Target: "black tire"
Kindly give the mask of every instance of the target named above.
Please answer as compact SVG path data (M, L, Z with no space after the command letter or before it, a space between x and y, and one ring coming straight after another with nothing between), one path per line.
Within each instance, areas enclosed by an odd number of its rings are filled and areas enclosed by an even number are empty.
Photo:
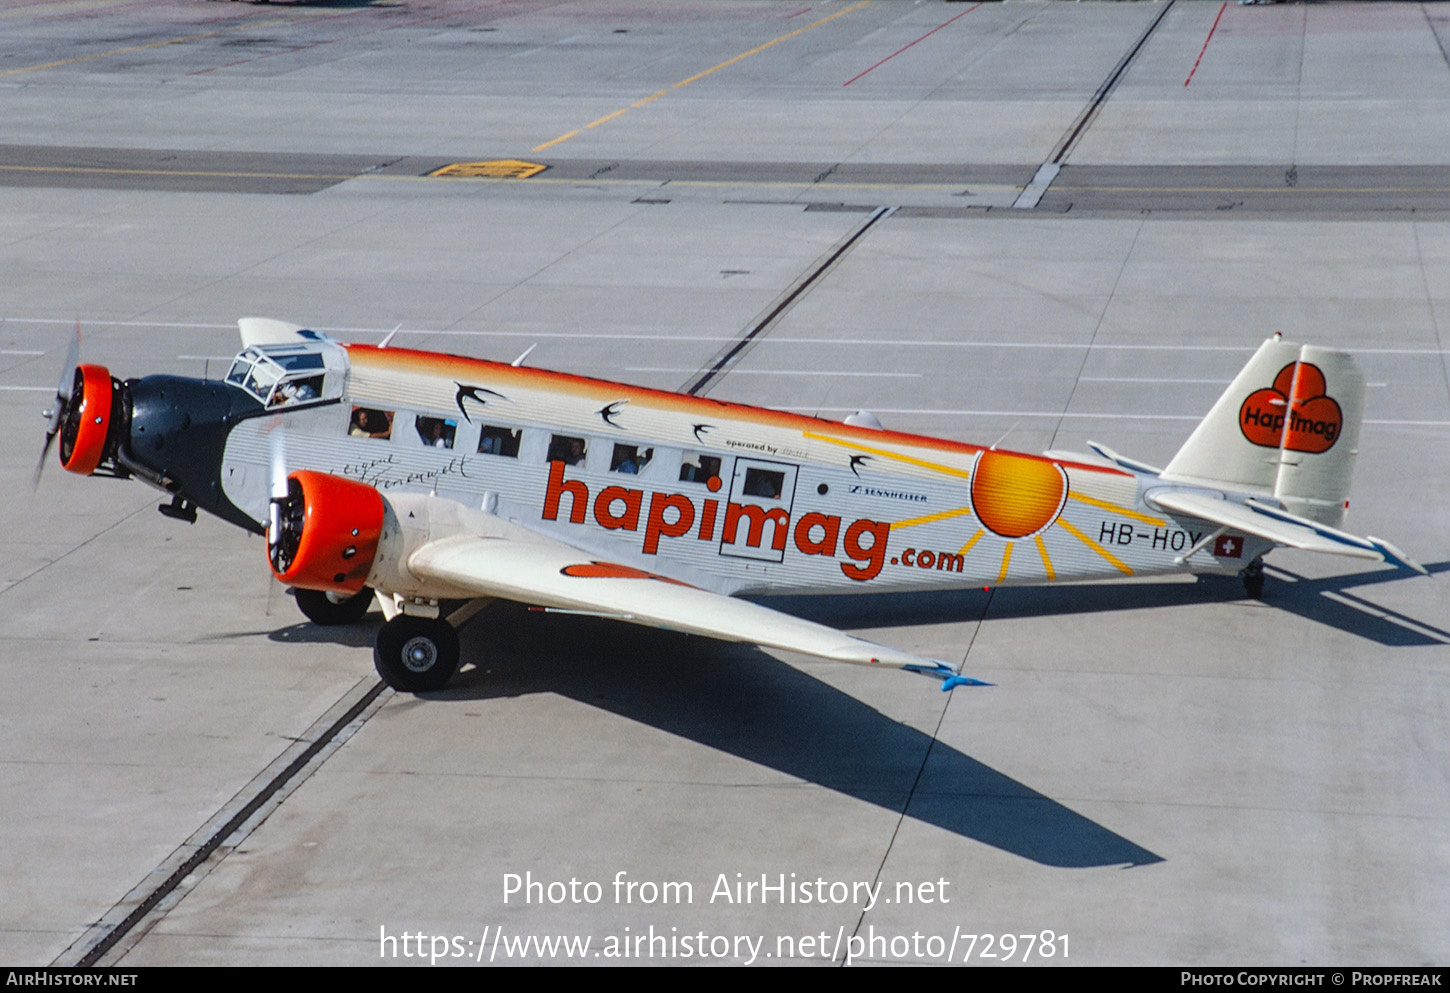
M383 625L376 641L374 653L375 668L383 681L396 690L415 693L435 691L444 688L458 670L460 651L457 635L453 627L443 620L400 615Z
M1245 591L1248 597L1254 599L1262 599L1265 582L1263 565L1261 561L1256 561L1241 572L1241 576Z
M295 589L295 597L298 607L307 618L315 624L323 626L333 626L357 623L364 617L373 604L374 593L371 588L365 587L353 596L339 599L335 595L320 591Z

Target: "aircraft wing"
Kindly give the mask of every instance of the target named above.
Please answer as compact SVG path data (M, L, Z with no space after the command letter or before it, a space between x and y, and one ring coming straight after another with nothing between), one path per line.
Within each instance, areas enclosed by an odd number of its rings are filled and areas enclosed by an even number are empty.
M634 568L607 562L560 542L536 535L489 537L466 533L433 541L414 551L407 561L412 573L484 597L498 597L558 610L594 615L736 642L751 643L837 661L921 670L946 678L955 677L955 669L941 662L860 639L826 626Z
M1280 509L1251 498L1241 503L1226 500L1207 493L1182 489L1150 489L1145 496L1149 505L1162 511L1207 521L1287 546L1305 550L1382 561L1426 574L1426 570L1390 543L1373 537L1359 537Z

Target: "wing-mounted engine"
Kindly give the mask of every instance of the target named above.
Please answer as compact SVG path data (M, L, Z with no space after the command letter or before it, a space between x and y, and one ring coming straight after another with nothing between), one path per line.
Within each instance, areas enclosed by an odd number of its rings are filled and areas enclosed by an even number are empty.
M412 554L420 548L461 536L487 538L520 530L491 515L466 508L455 501L421 493L395 493L386 498L370 485L327 473L299 469L286 477L286 494L272 498L267 532L269 561L274 574L281 582L299 589L323 591L336 596L354 595L366 586L407 597L433 599L471 599L475 595L470 589L414 574L408 565Z
M304 470L291 473L287 478L287 495L272 498L268 536L268 551L272 570L280 581L295 587L341 594L355 594L365 586L373 566L383 528L385 505L382 495L370 485L328 474Z

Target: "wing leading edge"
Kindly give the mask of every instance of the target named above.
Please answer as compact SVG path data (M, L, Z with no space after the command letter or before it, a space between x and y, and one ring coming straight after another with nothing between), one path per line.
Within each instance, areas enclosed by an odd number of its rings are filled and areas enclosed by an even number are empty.
M429 542L409 555L408 569L416 575L484 597L498 597L564 611L572 611L735 642L745 642L841 662L902 668L940 676L952 685L981 683L957 675L955 668L941 662L851 636L833 628L627 566L603 561L572 547L532 533L495 536L462 534Z

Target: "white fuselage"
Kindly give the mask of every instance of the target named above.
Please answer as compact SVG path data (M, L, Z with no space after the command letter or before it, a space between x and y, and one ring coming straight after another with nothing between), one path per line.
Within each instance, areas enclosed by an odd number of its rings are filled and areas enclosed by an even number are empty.
M1053 460L508 365L405 350L318 343L329 359L321 399L274 401L277 415L247 419L231 430L221 468L227 498L259 521L266 520L274 429L284 427L286 467L317 470L365 482L384 494L424 490L456 501L610 559L726 594L875 592L1070 581L1187 571L1236 572L1270 547L1267 541L1235 534L1214 538L1216 526L1155 513L1142 501L1143 478L1114 466Z

